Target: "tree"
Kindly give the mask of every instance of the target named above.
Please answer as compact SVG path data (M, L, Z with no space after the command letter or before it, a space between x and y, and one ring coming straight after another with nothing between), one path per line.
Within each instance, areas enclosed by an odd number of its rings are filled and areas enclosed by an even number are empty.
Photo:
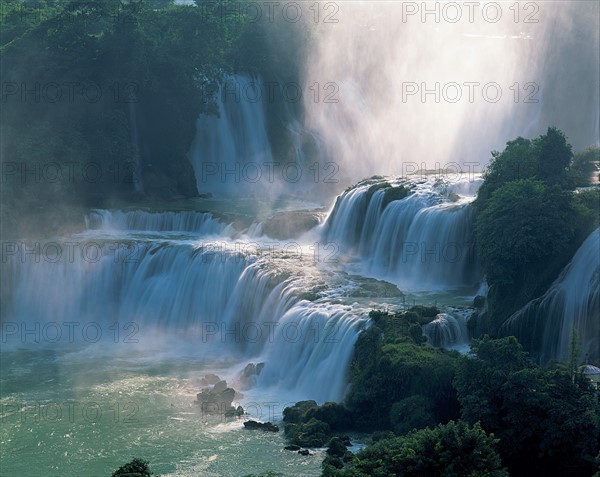
M600 178L599 170L600 164L600 148L596 146L590 146L583 151L574 154L573 159L569 168L570 183L571 187L586 186L590 185L594 175L596 179Z
M567 141L562 131L555 127L549 127L546 134L540 137L534 141L538 150L538 177L546 182L559 184L565 186L567 185L567 170L573 157L572 147Z
M149 468L148 462L137 458L135 458L130 462L125 464L112 474L112 477L150 477L153 475Z
M359 451L351 462L343 469L338 469L325 465L323 476L338 477L386 477L390 476L419 477L425 476L432 477L508 477L508 473L501 466L501 461L496 449L497 439L487 434L478 423L471 427L462 421L454 422L452 421L444 425L419 430L402 437L384 439Z
M555 186L549 186L538 180L532 179L522 179L504 184L493 193L484 209L476 217L476 234L479 247L479 252L485 267L490 285L510 286L514 288L521 284L526 273L536 273L540 267L544 266L546 261L560 255L566 249L573 234L571 197Z
M600 411L597 394L587 379L577 375L574 380L570 372L559 369L543 369L533 364L514 337L492 340L488 337L480 341L474 341L472 348L473 357L463 357L456 373L455 384L462 407L462 418L469 423L480 422L482 428L500 439L499 448L503 463L507 466L512 476L544 475L549 476L576 476L591 475L594 470L594 458L598 448L600 435Z

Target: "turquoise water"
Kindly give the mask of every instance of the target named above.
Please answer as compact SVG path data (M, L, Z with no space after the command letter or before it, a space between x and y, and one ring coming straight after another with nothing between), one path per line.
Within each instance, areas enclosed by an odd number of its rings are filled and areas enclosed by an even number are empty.
M194 402L199 387L197 380L209 370L201 361L186 357L171 358L159 357L150 352L133 351L122 345L111 350L112 358L101 350L85 349L74 351L40 350L18 350L3 352L1 368L1 417L0 444L2 453L1 476L62 477L107 476L134 456L151 461L151 470L164 476L236 476L273 470L281 471L290 476L318 476L323 455L317 450L311 457L284 450L283 432L276 433L244 430L243 419L228 419L203 414ZM244 396L239 401L254 417L280 419L279 396L275 395ZM214 366L209 371L220 371Z

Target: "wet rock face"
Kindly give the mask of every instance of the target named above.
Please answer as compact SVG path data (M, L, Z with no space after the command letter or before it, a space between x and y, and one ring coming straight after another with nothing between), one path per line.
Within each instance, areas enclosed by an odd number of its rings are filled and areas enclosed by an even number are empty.
M238 386L242 389L248 389L256 385L257 379L264 367L265 363L249 363L240 374L236 382Z
M292 239L297 237L318 225L321 220L319 212L313 211L290 211L276 214L263 222L263 227L262 232L266 235L272 238L282 240Z
M209 384L209 387L206 387L198 393L196 403L201 406L203 412L210 414L225 414L236 415L236 409L231 405L236 396L236 391L232 388L228 387L226 381L220 379L217 375L209 374L200 380L200 384Z

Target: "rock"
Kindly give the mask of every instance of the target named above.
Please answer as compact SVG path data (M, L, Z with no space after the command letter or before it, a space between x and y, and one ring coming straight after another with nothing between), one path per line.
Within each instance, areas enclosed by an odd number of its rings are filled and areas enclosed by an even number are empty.
M221 392L227 389L227 381L226 383L225 379L214 384L214 386L212 390L214 392Z
M320 224L321 218L321 211L284 211L276 214L263 222L263 233L272 238L280 240L287 240L297 237Z
M258 429L273 432L277 432L279 431L279 427L275 425L270 422L263 423L251 420L243 422L245 429Z
M215 374L208 374L201 378L200 383L203 387L204 386L214 385L220 381L222 379Z
M300 450L299 449L298 454L305 456L311 455L311 454L308 449L302 449L304 450Z
M252 363L249 363L240 374L238 380L240 386L245 389L252 387L256 384L257 378L261 372L264 367L265 363L260 363L256 364Z
M235 395L235 390L232 388L227 388L222 391L216 392L212 389L206 389L197 394L197 403L201 405L203 412L215 414L224 414L231 408Z
M242 406L238 406L236 409L236 414L238 417L243 416L245 412Z
M285 450L294 451L298 451L302 448L300 446L294 445L289 445L284 447Z

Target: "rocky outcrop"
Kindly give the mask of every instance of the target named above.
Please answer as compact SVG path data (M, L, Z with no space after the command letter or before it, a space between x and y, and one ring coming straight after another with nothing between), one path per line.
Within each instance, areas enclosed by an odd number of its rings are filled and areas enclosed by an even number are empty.
M267 422L263 423L251 420L243 422L245 429L257 429L272 432L276 432L280 431L278 426L271 423L272 422Z
M223 414L229 416L233 416L238 415L241 407L235 408L231 405L236 397L236 391L232 388L227 386L227 382L214 374L210 374L201 379L201 383L211 383L213 384L201 390L197 395L196 403L201 406L202 412L209 414ZM243 415L243 408L241 412Z

